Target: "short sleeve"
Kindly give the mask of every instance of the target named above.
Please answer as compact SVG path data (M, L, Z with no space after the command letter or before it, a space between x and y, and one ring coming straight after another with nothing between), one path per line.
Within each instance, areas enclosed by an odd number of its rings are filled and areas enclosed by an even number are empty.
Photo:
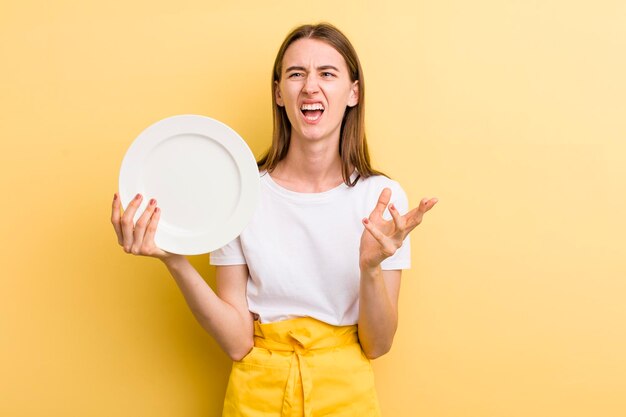
M381 264L381 269L386 270L395 270L410 269L411 265L410 234L405 239L401 247L396 252L394 255L384 260ZM398 210L401 215L405 215L409 211L408 199L405 192L397 182L393 181L389 187L392 191L391 201ZM386 210L386 214L385 218L390 218Z
M242 248L240 238L238 237L223 247L210 253L210 264L215 266L232 265L239 265L246 264L246 260Z

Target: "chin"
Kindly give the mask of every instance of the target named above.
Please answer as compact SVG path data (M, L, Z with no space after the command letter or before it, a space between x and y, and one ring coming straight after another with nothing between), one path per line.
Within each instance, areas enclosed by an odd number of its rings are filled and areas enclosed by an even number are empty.
M314 141L319 141L336 136L339 140L339 129L337 129L336 134L334 131L330 131L321 128L317 126L313 127L307 125L305 128L298 131L298 136L305 140Z

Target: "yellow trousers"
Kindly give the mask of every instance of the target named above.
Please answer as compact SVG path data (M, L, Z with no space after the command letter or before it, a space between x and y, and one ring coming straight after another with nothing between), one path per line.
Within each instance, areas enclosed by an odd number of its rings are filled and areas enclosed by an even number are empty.
M356 326L333 326L311 318L297 318L278 322L263 324L255 322L254 346L250 353L240 361L234 362L224 402L223 417L320 417L324 416L343 417L381 417L370 362L364 355L358 340Z

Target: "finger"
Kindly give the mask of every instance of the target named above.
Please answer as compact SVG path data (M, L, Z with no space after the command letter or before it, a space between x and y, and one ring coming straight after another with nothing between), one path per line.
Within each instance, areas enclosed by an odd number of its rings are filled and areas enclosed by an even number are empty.
M401 231L404 229L405 225L405 220L400 214L394 204L389 205L389 211L392 217L396 230L397 231Z
M155 239L157 229L160 218L161 213L161 209L159 207L155 207L154 211L146 229L146 233L144 237L143 246L142 250L144 254L151 256L161 257L168 253L166 252L156 246Z
M367 231L377 240L381 247L383 253L387 256L392 256L395 252L397 248L389 238L375 226L373 222L369 221L370 220L366 218L362 220Z
M134 235L133 237L134 223L134 216L142 200L142 196L138 193L132 201L131 201L126 210L123 214L121 220L121 224L123 236L123 244L124 250L128 253L130 253L133 241Z
M391 190L388 188L384 188L381 193L378 200L376 205L370 216L371 219L373 215L378 218L382 218L383 214L389 203L391 196Z
M147 225L151 217L156 206L156 199L151 199L147 207L135 224L133 240L131 252L136 255L142 254L141 250Z
M438 202L438 198L431 198L429 199L425 198L421 200L420 205L421 207L422 205L423 211L424 213L428 211L434 207L434 205Z
M405 216L406 220L406 224L409 232L416 227L422 222L424 214L430 210L438 202L437 198L428 199L424 197L420 202L419 206L412 210Z
M111 222L114 228L118 240L118 244L122 245L123 241L122 229L120 221L121 217L121 206L119 197L118 193L115 193L112 204L112 209Z
M150 220L148 224L144 238L144 246L146 245L150 246L154 244L154 241L161 212L160 208L155 207L154 211Z

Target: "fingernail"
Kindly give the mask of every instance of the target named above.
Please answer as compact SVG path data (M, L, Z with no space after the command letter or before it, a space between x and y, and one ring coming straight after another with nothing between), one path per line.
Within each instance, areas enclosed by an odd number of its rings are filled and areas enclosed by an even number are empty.
M368 224L369 224L369 220L366 218L364 218L363 221L363 223Z
M150 205L154 205L156 202L157 201L153 198L152 198L149 203Z
M393 204L390 205L390 210L396 210L395 205Z
M141 198L141 194L137 194L135 198L137 200L139 200Z
M155 213L160 213L160 208L158 207L156 208L155 209Z
M117 200L118 196L116 192L114 195L114 201Z

